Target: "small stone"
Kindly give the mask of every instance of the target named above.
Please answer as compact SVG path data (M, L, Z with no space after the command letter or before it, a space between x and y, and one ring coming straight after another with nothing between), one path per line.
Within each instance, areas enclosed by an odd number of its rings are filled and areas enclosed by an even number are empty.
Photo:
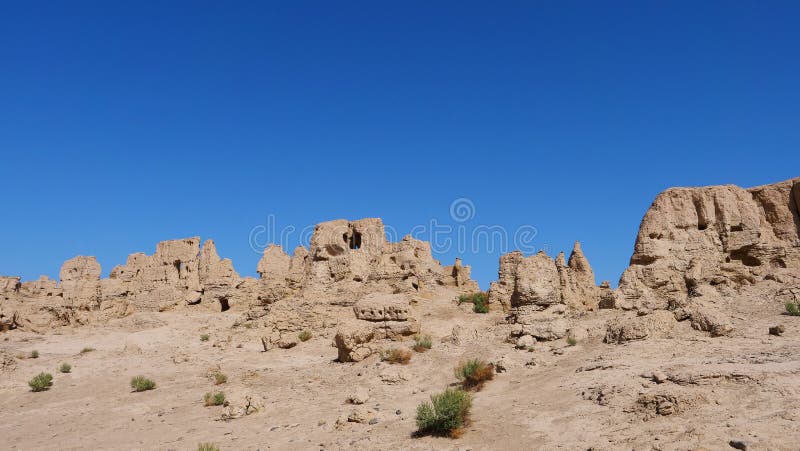
M749 443L743 440L733 440L729 441L729 446L736 449L745 451L749 449Z
M523 335L516 340L516 345L515 345L517 349L528 349L534 346L536 342L535 338L530 335Z
M395 412L396 415L401 415L401 413L402 413L400 409L397 409Z
M369 423L367 424L373 425L378 423L378 419L376 418L372 418L373 419L369 420Z
M359 387L349 394L347 398L347 402L352 404L359 405L366 403L369 399L369 393L367 389L363 387Z
M654 371L652 375L652 380L657 383L660 384L668 381L668 379L667 375L662 372L658 371Z
M781 336L785 331L785 327L782 325L778 325L770 327L769 328L769 333L770 335Z

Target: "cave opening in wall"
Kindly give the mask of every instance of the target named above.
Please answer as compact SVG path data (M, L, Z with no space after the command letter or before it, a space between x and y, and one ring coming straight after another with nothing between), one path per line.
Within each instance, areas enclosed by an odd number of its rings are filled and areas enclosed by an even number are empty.
M356 250L360 249L361 245L362 235L357 231L353 231L349 238L349 248L352 250Z
M221 308L221 312L224 312L230 309L230 307L228 299L223 297L224 298L219 298L220 308Z

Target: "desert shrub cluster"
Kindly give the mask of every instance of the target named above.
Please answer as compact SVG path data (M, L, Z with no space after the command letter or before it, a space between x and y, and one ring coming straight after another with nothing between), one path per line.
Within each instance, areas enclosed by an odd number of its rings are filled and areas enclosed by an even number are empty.
M494 379L494 366L478 359L470 359L458 365L455 370L455 376L460 382L464 390L480 390L485 382Z
M381 360L387 362L391 364L408 364L411 359L412 354L409 350L395 348L391 348L391 349L383 351L382 350L380 356Z
M130 385L132 389L136 392L140 392L154 389L156 385L155 382L142 376L136 376L131 379Z
M458 301L459 304L466 303L473 303L473 311L476 313L489 313L488 299L488 295L484 292L474 292L476 293L466 294L459 296Z
M428 335L422 336L417 334L414 338L414 344L413 349L417 352L421 353L426 351L432 348L432 338Z
M212 393L210 392L205 394L204 399L204 405L208 407L209 406L217 406L224 405L225 401L225 396L223 392Z
M28 384L33 392L39 392L48 390L52 385L53 376L51 374L42 372L31 379Z
M466 425L472 402L472 395L462 389L447 389L443 392L431 395L430 402L424 402L418 406L416 414L416 422L419 434L426 434L447 435L453 437L460 436L462 428Z

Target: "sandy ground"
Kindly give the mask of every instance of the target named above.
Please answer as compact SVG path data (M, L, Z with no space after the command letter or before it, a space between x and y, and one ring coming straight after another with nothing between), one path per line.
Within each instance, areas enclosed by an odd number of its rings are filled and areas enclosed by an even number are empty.
M435 337L432 351L414 355L409 365L390 365L373 356L359 363L338 363L331 342L334 330L318 331L312 339L293 348L262 352L258 330L232 329L236 313L171 313L139 314L98 327L83 327L41 336L16 330L0 335L0 350L13 357L39 350L40 358L14 359L0 374L0 392L4 401L0 414L0 435L4 449L196 449L199 442L212 442L225 449L474 449L605 449L668 450L731 449L730 440L744 441L749 449L800 450L800 317L782 316L780 306L752 301L733 315L736 332L732 337L711 338L680 323L679 338L643 340L616 345L602 343L603 323L620 312L602 311L588 315L584 322L590 335L572 347L563 340L537 344L534 351L517 350L504 339L501 313L478 315L443 298L413 307L424 331ZM471 356L503 363L506 369L475 395L470 426L461 438L414 437L416 405L454 382L453 367ZM259 411L235 420L221 420L224 407L203 407L203 395L211 391L224 391L231 401L252 394L265 402ZM50 391L31 393L26 381L43 370L55 376ZM157 389L133 394L129 379L140 374L157 381ZM347 403L348 394L359 388L369 390L369 401L358 406ZM217 367L228 376L228 383L216 387L207 374ZM361 411L373 424L345 421L352 411ZM780 323L787 327L784 336L768 336L767 327ZM72 364L72 372L64 375L56 370L63 361ZM411 347L412 339L407 339L388 346ZM649 374L662 373L666 380L657 384ZM454 327L460 328L458 344L450 338ZM208 342L199 340L202 333L210 334ZM80 354L86 346L96 350Z

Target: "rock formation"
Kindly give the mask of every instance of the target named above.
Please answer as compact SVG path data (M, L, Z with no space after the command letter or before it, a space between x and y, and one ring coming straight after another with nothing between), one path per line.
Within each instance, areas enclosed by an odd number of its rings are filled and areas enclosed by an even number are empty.
M690 319L693 327L719 335L728 334L731 328L722 312L726 300L746 289L756 288L761 295L773 297L781 286L800 284L800 215L797 210L800 199L800 177L788 181L747 189L731 185L690 188L671 188L660 194L653 203L642 221L629 267L623 273L615 298L616 307L646 313L652 310L667 309L674 311L677 320Z
M43 277L36 281L20 282L20 277L0 277L0 327L7 329L26 326L34 330L124 316L136 311L163 311L194 306L217 311L237 310L246 312L246 319L260 318L268 313L275 302L283 300L293 305L279 306L287 314L270 324L281 335L319 320L325 314L314 304L351 305L368 293L417 293L447 287L462 291L478 291L477 283L469 278L470 268L457 260L453 266L444 268L432 257L428 243L408 237L397 243L387 242L381 219L365 219L356 221L337 220L319 224L311 240L310 249L298 247L291 258L278 246L272 245L265 250L257 268L260 278L240 277L230 259L220 259L213 240L206 240L201 247L199 237L159 242L154 254L135 253L129 256L126 263L112 269L108 278L101 278L101 266L94 257L79 256L65 262L61 269L59 282ZM290 312L302 312L317 319L299 319L292 323Z
M588 261L582 252L580 245L577 241L567 263L562 252L554 260L542 251L526 258L519 250L500 257L499 280L491 284L489 291L489 303L501 306L508 314L509 321L522 326L514 329L513 334L520 337L521 342L531 341L527 336L540 340L552 340L565 336L569 327L569 323L567 318L581 312L597 309L605 292L610 291L607 284L602 288L595 285L594 275Z
M375 218L368 218L354 221L340 220L325 222L317 225L311 239L310 248L298 247L291 258L277 246L268 247L258 265L258 273L271 287L283 287L290 293L325 299L345 305L352 305L357 299L371 292L396 293L416 293L442 286L453 287L465 292L479 290L477 283L470 279L470 267L461 265L459 258L453 266L443 267L432 257L429 243L406 236L400 242L392 243L387 241L382 220Z

